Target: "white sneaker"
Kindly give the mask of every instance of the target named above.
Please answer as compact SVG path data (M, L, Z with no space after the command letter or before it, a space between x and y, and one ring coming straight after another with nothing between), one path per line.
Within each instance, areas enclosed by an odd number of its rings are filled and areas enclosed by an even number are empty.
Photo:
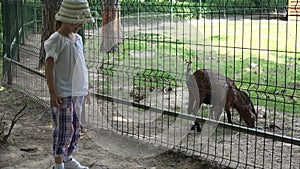
M63 168L58 168L54 166L53 167L52 169L65 169Z
M69 161L65 162L64 161L64 165L65 169L90 169L88 167L84 166L83 166L77 161L73 158L72 157Z
M55 164L53 167L53 169L64 169L64 164L62 163L63 164L58 165L60 164Z

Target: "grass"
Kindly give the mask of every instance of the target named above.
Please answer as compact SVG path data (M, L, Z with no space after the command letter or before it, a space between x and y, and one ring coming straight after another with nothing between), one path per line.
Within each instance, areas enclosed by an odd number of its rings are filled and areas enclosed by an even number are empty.
M174 86L185 86L184 82L186 65L185 60L192 60L192 65L193 69L204 68L211 68L219 71L235 81L237 86L244 90L248 91L252 100L255 105L267 106L271 109L283 112L300 112L300 93L299 89L300 83L300 70L299 63L300 53L296 50L300 48L300 44L297 38L300 31L300 26L293 22L269 20L201 20L197 25L187 22L183 24L163 24L162 29L158 31L155 26L151 31L150 27L145 31L137 31L129 35L123 34L128 37L119 45L119 52L105 56L118 61L118 64L126 66L126 72L132 73L132 83L141 87L154 85L159 86L169 85ZM117 68L109 67L110 72L116 71Z
M144 69L146 70L141 70L134 75L133 80L133 84L136 86L148 87L158 89L164 89L167 87L171 86L178 87L178 85L176 82L176 77L170 73L165 71L148 69Z

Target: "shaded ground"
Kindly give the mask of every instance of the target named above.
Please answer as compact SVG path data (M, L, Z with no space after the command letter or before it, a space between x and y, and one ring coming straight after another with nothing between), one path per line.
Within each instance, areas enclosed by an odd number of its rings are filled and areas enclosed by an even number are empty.
M51 152L51 128L50 111L39 105L27 98L21 93L8 89L0 88L0 119L5 114L4 118L2 120L2 124L5 124L6 133L13 117L24 105L27 100L28 105L24 111L25 115L17 122L7 143L6 144L0 143L0 168L5 169L32 169L50 169L53 163ZM95 144L87 133L91 131L85 130L82 136L80 147L74 156L77 160L90 167L95 169L104 168L120 169L123 168L130 169L128 168L163 169L172 168L185 169L197 169L224 168L217 165L212 162L208 162L197 157L192 157L179 153L169 151L159 155L142 159L126 158L115 155L103 149Z

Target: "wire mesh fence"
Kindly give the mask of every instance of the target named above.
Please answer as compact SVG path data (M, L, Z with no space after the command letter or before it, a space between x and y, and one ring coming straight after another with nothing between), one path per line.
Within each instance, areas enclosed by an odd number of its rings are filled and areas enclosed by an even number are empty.
M205 1L196 2L155 2L123 1L110 4L105 2L90 1L91 10L97 22L84 26L84 49L90 82L91 104L86 106L82 118L83 124L93 131L95 140L99 145L116 154L129 157L148 157L170 149L174 149L215 161L221 165L237 168L300 168L300 146L300 98L299 46L298 37L299 25L297 20L289 20L287 15L288 1L248 1ZM49 98L43 71L38 68L41 37L41 4L36 2L2 1L4 62L3 69L3 82L20 89L48 106ZM106 8L114 12L115 18L103 26ZM247 121L252 117L249 108L253 104L255 119L253 128ZM197 109L203 93L210 93L208 100L204 99L200 109ZM191 76L197 70L203 70L205 76ZM191 96L195 96L196 103L191 106L196 110L190 111ZM231 118L222 113L229 104ZM191 129L195 121L199 123L199 131ZM211 69L216 74L207 73ZM10 20L13 16L19 19ZM115 139L114 145L110 140ZM241 97L244 92L246 97ZM195 85L198 79L199 85ZM232 123L228 122L232 117Z

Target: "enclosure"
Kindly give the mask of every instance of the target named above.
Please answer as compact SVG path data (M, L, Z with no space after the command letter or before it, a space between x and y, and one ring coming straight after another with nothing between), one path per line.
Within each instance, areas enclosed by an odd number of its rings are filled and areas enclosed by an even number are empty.
M96 20L95 24L85 24L81 34L84 38L84 51L89 72L91 104L85 106L82 121L84 126L94 131L97 144L118 155L129 157L144 158L172 149L211 160L221 165L236 168L300 168L300 53L299 33L300 29L299 20L288 18L288 2L283 0L261 1L257 0L247 1L231 0L167 1L134 1L126 0L118 2L89 0L91 9ZM37 0L20 1L16 0L2 0L3 48L3 83L22 91L44 106L49 107L49 97L43 67L39 67L39 62L41 43L42 19L48 18L42 14L42 8L48 6ZM227 117L222 113L220 117L212 118L210 105L203 104L195 116L187 111L189 98L186 74L188 66L187 62L191 62L191 74L198 69L211 69L233 80L236 87L240 90L246 92L253 104L257 116L254 128L247 127L237 111L232 108L233 124L227 123ZM115 19L110 23L103 25L104 9L117 10ZM218 100L227 89L222 85L214 90ZM198 120L201 124L201 131L191 130L191 122ZM109 139L115 139L118 144L111 145Z

